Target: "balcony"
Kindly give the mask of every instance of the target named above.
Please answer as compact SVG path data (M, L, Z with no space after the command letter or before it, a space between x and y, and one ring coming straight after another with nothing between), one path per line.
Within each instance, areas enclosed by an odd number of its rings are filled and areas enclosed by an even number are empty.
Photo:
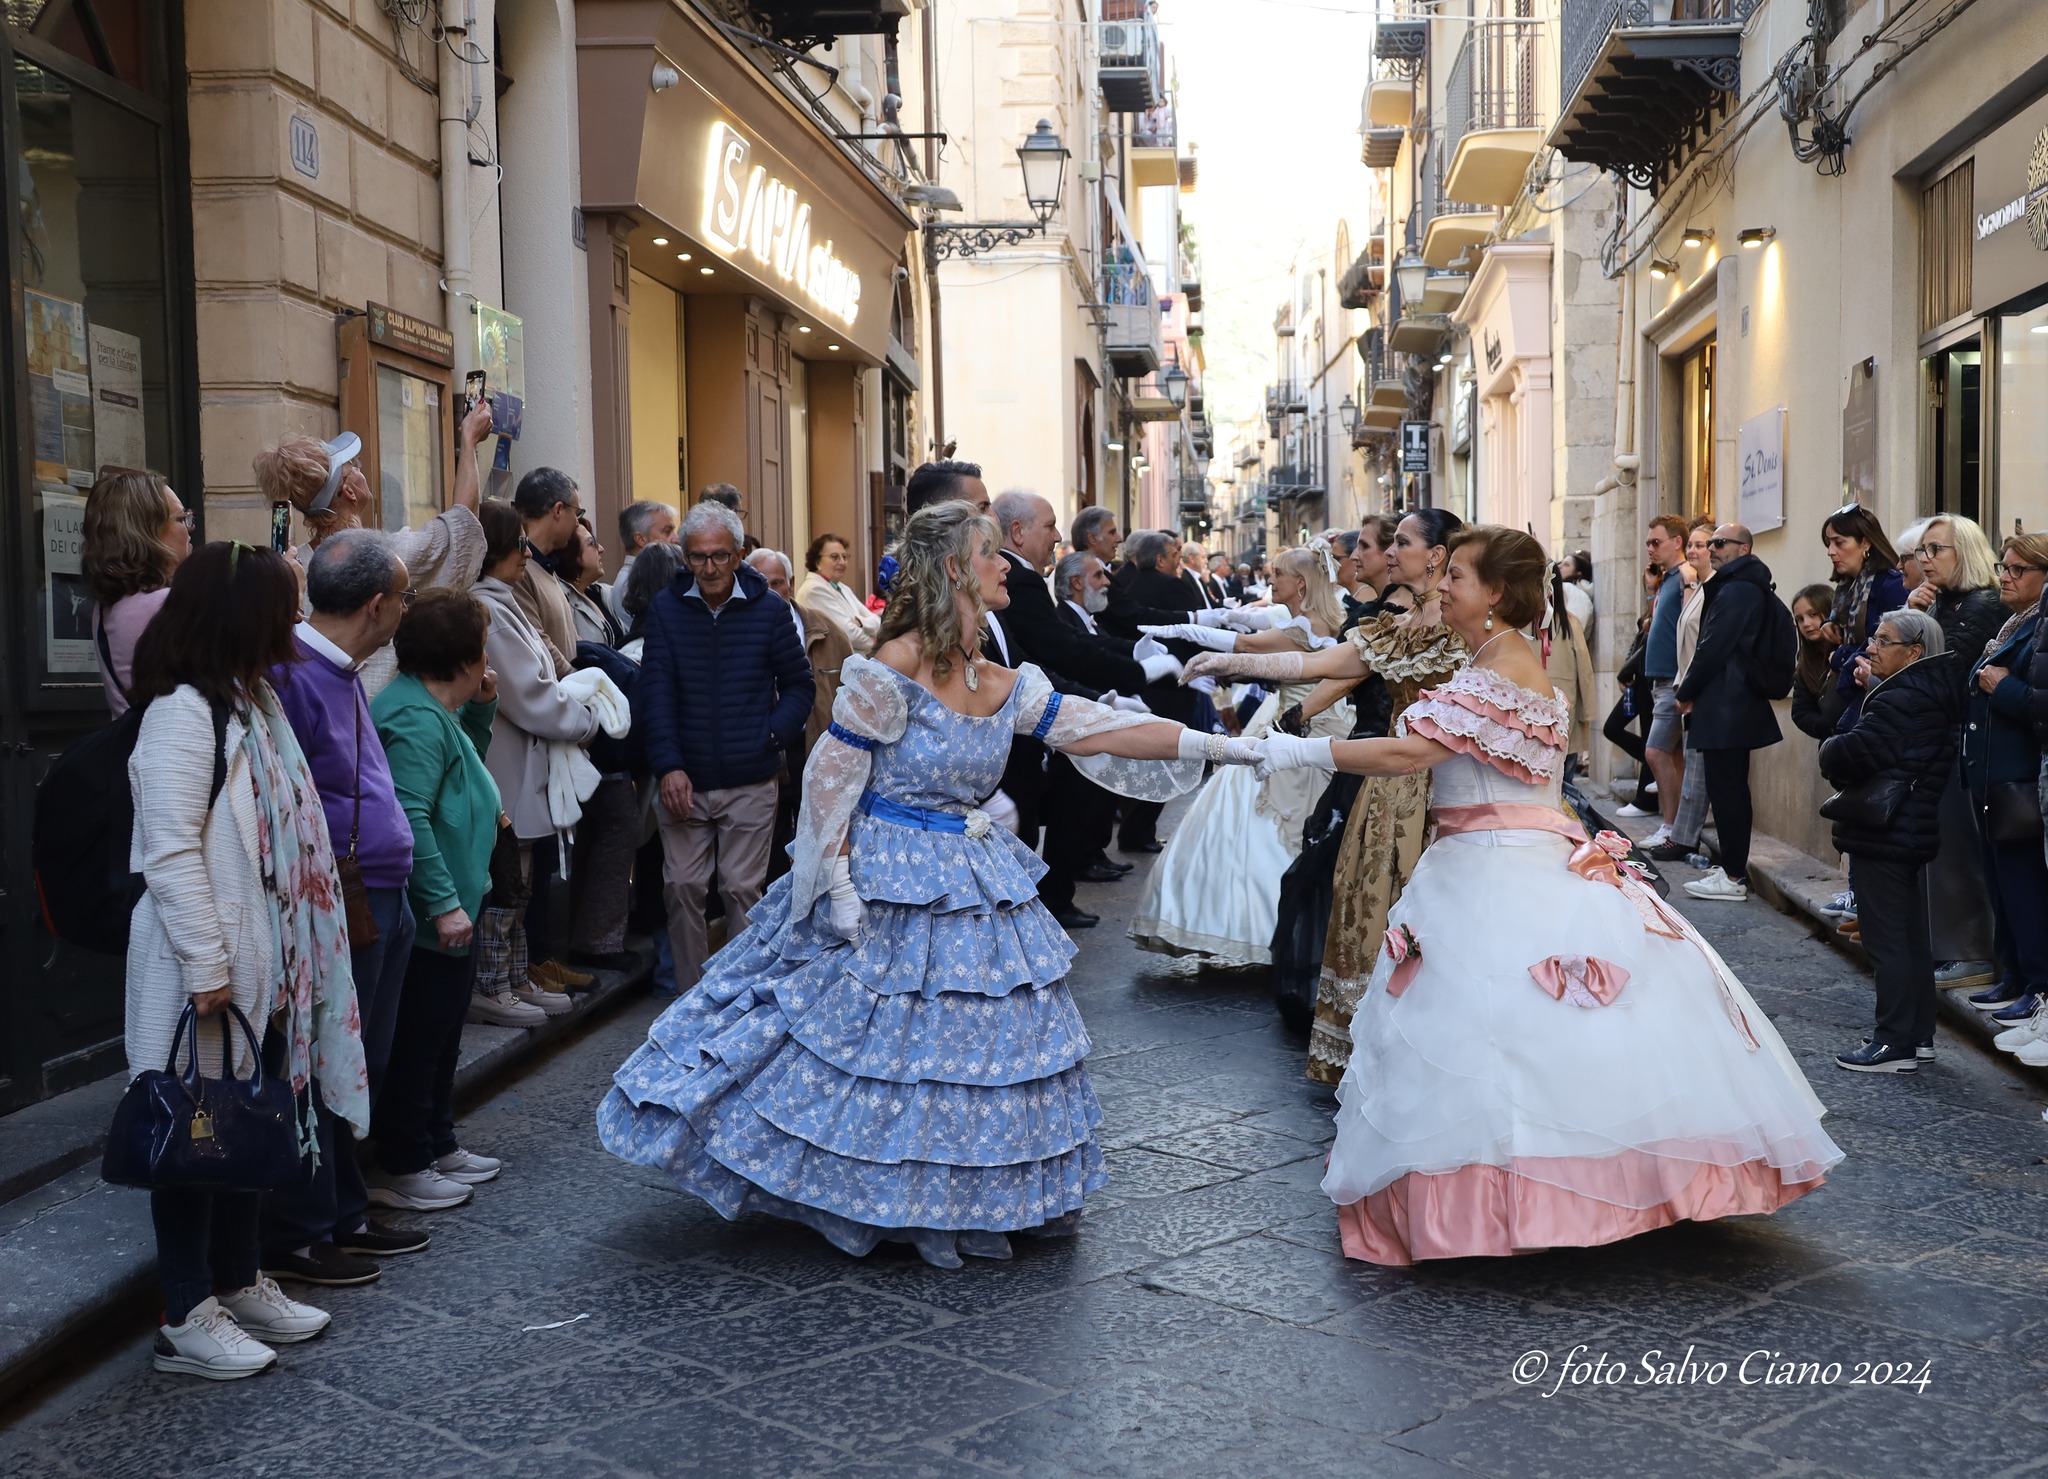
M1137 243L1119 237L1106 251L1102 271L1102 301L1098 306L1103 325L1105 354L1113 373L1124 379L1140 379L1157 371L1163 360L1163 326L1160 305L1153 291L1149 269Z
M1163 63L1156 27L1149 19L1105 20L1096 25L1099 50L1097 75L1105 109L1112 113L1144 114L1156 108L1166 97Z
M1369 127L1361 130L1361 161L1368 169L1391 169L1397 164L1401 146L1407 135L1406 127Z
M1462 259L1470 259L1490 236L1498 221L1498 210L1452 199L1446 190L1451 154L1445 130L1439 130L1429 171L1428 214L1420 248L1420 256L1432 269L1447 270Z
M1635 187L1657 192L1669 183L1703 133L1740 92L1740 54L1743 26L1762 0L1562 0L1560 117L1546 142L1568 159L1620 173Z
M1471 206L1508 207L1519 197L1525 176L1544 139L1538 89L1540 59L1544 52L1542 23L1531 20L1488 20L1470 27L1454 62L1447 87L1446 130L1449 156L1442 180L1446 199Z
M753 6L766 23L769 33L800 51L824 44L841 35L879 34L895 36L900 21L910 10L907 0L752 0Z
M1406 129L1413 121L1415 86L1411 79L1395 77L1375 79L1367 85L1364 101L1364 121L1369 128Z
M1136 187L1177 185L1179 180L1177 153L1177 129L1173 107L1167 102L1139 116L1130 136L1129 157L1131 184Z
M1355 310L1369 308L1374 297L1385 289L1385 236L1376 235L1368 239L1366 247L1344 273L1338 284L1338 300L1341 307Z

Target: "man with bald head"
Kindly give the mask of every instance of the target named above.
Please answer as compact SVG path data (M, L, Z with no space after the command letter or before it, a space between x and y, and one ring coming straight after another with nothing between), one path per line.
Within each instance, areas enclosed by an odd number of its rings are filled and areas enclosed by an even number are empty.
M1789 628L1789 615L1776 620L1771 572L1753 553L1753 535L1745 526L1731 523L1716 528L1707 546L1715 577L1705 586L1700 635L1691 665L1674 693L1692 745L1705 766L1708 797L1718 831L1722 861L1703 878L1684 885L1689 896L1708 901L1741 902L1747 898L1747 864L1754 819L1749 780L1750 752L1778 743L1783 737L1762 680L1764 644Z

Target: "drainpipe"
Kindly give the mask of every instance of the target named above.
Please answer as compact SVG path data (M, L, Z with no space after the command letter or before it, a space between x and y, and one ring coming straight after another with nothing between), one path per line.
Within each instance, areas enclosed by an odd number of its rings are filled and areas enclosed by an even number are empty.
M447 42L438 46L443 257L441 286L446 299L446 325L454 339L455 374L459 377L475 365L474 335L468 327L474 298L468 189L469 175L469 125L481 111L482 100L473 65L457 53L474 45L476 25L473 0L442 0L442 25L449 34Z

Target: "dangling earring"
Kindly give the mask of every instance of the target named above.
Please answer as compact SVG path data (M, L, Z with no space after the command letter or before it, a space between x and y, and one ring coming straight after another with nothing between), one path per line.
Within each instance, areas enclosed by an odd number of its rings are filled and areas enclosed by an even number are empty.
M1488 612L1484 625L1484 630L1491 631L1494 625L1492 612L1492 608L1490 606Z

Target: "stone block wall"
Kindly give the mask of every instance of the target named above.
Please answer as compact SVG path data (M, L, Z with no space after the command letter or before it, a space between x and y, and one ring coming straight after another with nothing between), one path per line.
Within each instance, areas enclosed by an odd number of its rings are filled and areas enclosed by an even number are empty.
M291 434L333 435L338 425L337 313L376 300L435 323L442 323L438 100L402 72L390 21L376 0L206 0L186 6L201 439L209 536L266 538L268 513L254 482L252 459L263 446ZM412 35L409 55L430 77L436 64L433 49Z

